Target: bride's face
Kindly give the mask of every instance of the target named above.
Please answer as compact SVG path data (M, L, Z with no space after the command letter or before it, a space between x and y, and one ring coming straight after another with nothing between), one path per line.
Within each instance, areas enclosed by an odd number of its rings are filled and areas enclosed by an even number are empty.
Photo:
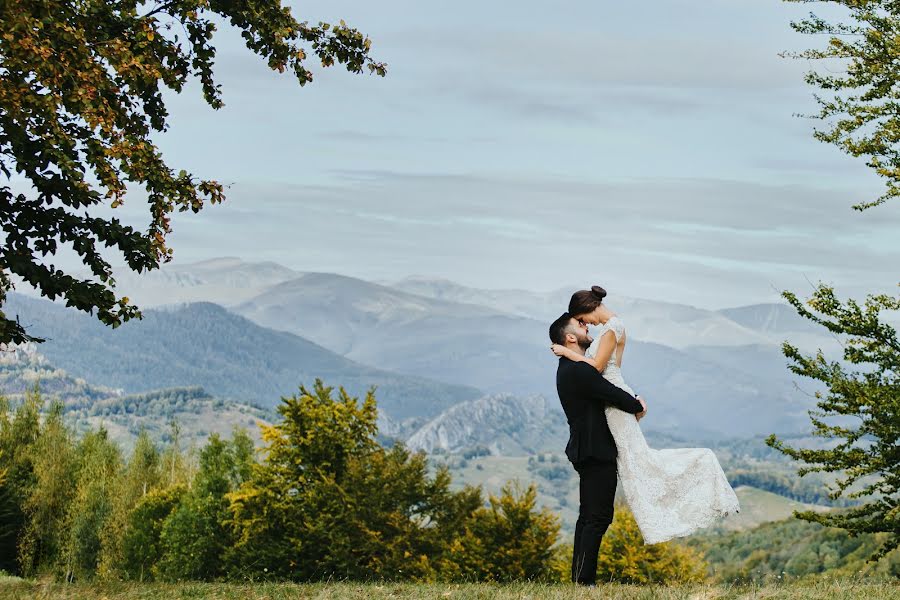
M599 314L601 310L600 305L591 312L581 315L577 315L575 318L585 323L592 325L598 325L601 323Z

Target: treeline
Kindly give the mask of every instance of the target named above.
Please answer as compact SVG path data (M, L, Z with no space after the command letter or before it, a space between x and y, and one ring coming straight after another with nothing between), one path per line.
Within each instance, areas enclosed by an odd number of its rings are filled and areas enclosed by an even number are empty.
M801 502L826 506L845 507L855 505L859 502L846 498L831 499L824 480L811 476L800 477L796 473L782 472L775 472L770 467L765 469L761 468L742 468L728 469L727 474L728 480L733 487L744 485L750 486L777 494L787 498Z
M133 394L113 399L93 403L82 410L80 416L112 416L119 415L152 416L163 419L170 419L178 412L190 409L191 405L200 400L213 402L220 407L224 405L224 400L214 400L201 386L168 388L141 394Z
M795 578L813 577L825 574L832 577L873 577L900 578L900 550L895 550L875 563L867 560L880 545L886 534L862 534L854 537L843 530L795 519L764 524L751 530L690 540L691 547L703 551L711 572L717 580L725 582L762 582Z
M341 389L337 394L317 381L315 387L281 401L279 422L263 428L264 450L259 461L250 436L238 430L227 440L213 434L196 454L181 451L176 436L161 449L143 432L127 457L102 428L77 435L68 427L59 403L46 410L36 391L15 407L0 401L0 569L28 577L50 574L61 580L316 580L332 578L434 581L536 580L555 581L568 578L570 550L557 544L559 525L556 515L536 508L536 489L507 485L499 497L483 498L480 488L453 489L447 468L430 469L425 454L412 454L400 443L387 448L377 443L376 404L371 392L361 403ZM658 581L697 573L697 555L661 548L639 575Z

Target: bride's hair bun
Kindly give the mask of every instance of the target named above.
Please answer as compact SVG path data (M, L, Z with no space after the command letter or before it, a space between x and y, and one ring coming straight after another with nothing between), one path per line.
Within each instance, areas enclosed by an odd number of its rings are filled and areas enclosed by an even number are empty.
M591 290L580 290L575 292L570 299L569 308L568 312L575 317L579 318L584 315L593 311L601 304L607 293L602 287L596 286L592 286Z

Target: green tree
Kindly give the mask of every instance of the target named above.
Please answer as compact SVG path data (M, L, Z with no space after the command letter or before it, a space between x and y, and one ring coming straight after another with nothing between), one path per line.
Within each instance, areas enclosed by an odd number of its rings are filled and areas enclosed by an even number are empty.
M35 388L26 392L26 398L13 412L8 400L0 397L0 464L6 473L3 483L0 487L0 569L9 573L21 573L18 557L18 547L27 522L24 504L25 499L29 497L35 484L33 447L40 434L40 413L42 402L39 391Z
M385 66L369 58L370 39L341 21L339 25L301 23L278 1L169 0L152 5L137 1L9 0L0 4L0 170L9 180L14 172L28 180L32 192L19 193L0 185L0 308L11 285L10 274L18 275L50 299L64 297L68 305L93 314L111 327L141 315L127 297L116 298L112 269L98 246L116 247L130 269L140 272L156 268L173 254L166 241L173 211L200 211L206 204L224 201L223 185L214 180L203 180L166 164L152 137L168 128L164 89L180 92L191 79L199 80L205 101L216 110L223 105L220 88L213 76L215 20L222 20L240 31L248 49L265 60L273 71L291 71L301 86L311 81L308 49L325 68L339 62L352 72L385 73ZM89 215L83 210L102 203L116 208L125 201L130 187L144 189L150 209L150 224L141 232L115 218L105 219ZM41 259L56 253L62 244L75 251L97 280L80 280ZM34 340L17 321L0 312L0 343Z
M826 123L826 127L815 131L816 139L836 146L851 156L867 158L867 165L885 181L886 189L877 199L859 202L854 208L861 210L881 204L900 195L900 152L897 147L900 136L900 30L900 8L895 0L820 0L821 5L841 8L842 22L831 21L814 14L790 25L799 33L817 36L827 36L825 47L784 54L806 60L839 60L845 67L840 70L809 71L805 80L820 90L816 97L821 110L815 117ZM785 0L789 2L807 3L811 0Z
M547 509L536 510L537 489L533 484L523 490L516 484L508 483L502 488L501 496L489 496L489 506L479 508L466 525L464 534L453 541L442 565L442 576L449 579L471 581L513 581L520 580L559 581L560 575L556 562L555 544L559 533L559 518Z
M782 293L801 315L819 324L844 341L844 364L827 360L822 352L807 357L787 342L783 352L792 362L791 371L826 384L828 392L817 394L819 411L810 413L815 433L831 441L833 446L822 450L791 448L772 435L766 443L805 463L800 473L819 471L838 473L841 478L831 498L837 498L857 481L863 488L849 494L849 498L868 498L868 503L828 516L797 512L797 517L842 527L853 533L885 531L891 534L873 559L898 546L900 527L898 488L900 482L898 428L898 404L900 349L895 330L880 320L880 312L898 310L900 298L871 294L862 305L854 300L840 303L831 287L820 284L807 302L811 311L791 292ZM841 21L830 21L814 14L791 25L798 33L827 36L826 48L810 49L789 56L811 60L838 59L846 66L842 72L808 72L806 82L817 88L820 111L816 117L828 125L815 133L815 137L853 156L867 158L866 164L885 181L886 189L877 199L856 204L856 210L866 210L900 195L900 17L900 4L893 0L823 0L825 5L841 8ZM848 370L848 365L860 367L857 371Z
M200 455L200 466L190 491L166 519L162 527L160 537L163 554L155 569L161 578L173 580L215 579L224 575L223 555L234 542L231 530L226 524L230 515L227 494L241 485L250 472L253 456L246 449L252 449L252 441L245 432L236 431L231 441L222 441L217 434L212 434Z
M62 405L55 403L50 408L36 440L32 447L35 482L23 500L23 505L26 521L19 543L19 559L24 573L30 575L42 571L55 571L60 567L62 555L67 538L67 519L69 505L72 501L76 486L76 461L75 448L70 430L64 424L62 416Z
M157 565L165 551L161 537L164 524L169 515L178 507L187 491L185 485L178 484L152 490L142 497L128 516L128 521L121 544L122 550L122 561L114 573L121 579L141 581L148 581L157 578Z
M466 488L458 492L450 491L450 474L443 468L430 478L424 454L411 455L400 443L387 450L376 443L377 413L373 391L360 403L341 388L335 400L332 390L317 380L312 390L301 387L300 394L284 399L278 409L282 419L277 424L263 428L264 460L253 468L251 478L230 496L235 543L228 555L231 577L305 580L328 578L431 580L450 540L462 534L466 522L481 503L480 491Z
M818 411L810 412L815 435L831 441L827 448L805 449L788 446L773 435L766 442L804 464L798 473L817 472L837 473L839 477L831 497L867 498L863 504L836 512L820 513L810 511L795 513L802 519L842 528L856 534L883 532L889 534L873 558L882 556L900 544L900 397L900 343L895 329L883 321L881 312L900 310L900 300L883 295L869 296L863 306L851 299L842 303L828 286L820 285L806 307L794 294L784 293L785 297L799 313L840 337L844 344L843 362L828 360L821 351L809 357L788 343L783 344L785 355L794 362L790 367L793 372L825 384L826 392L816 392ZM850 486L859 483L859 489L851 491Z
M645 545L642 536L632 513L626 506L616 506L614 520L602 540L598 564L597 580L634 584L671 584L701 581L705 579L706 564L698 553L692 549L669 542L649 545Z
M113 495L109 518L100 534L101 549L97 574L103 579L118 579L124 577L120 569L125 562L123 545L131 522L130 514L141 499L160 485L161 480L159 451L147 433L143 429L139 434L129 459L117 484L117 488Z
M109 439L106 429L102 429L84 434L78 444L76 461L77 481L74 497L68 507L67 523L66 528L68 532L64 558L66 580L91 580L96 575L101 551L101 534L105 529L112 510L121 467L121 459L119 447Z

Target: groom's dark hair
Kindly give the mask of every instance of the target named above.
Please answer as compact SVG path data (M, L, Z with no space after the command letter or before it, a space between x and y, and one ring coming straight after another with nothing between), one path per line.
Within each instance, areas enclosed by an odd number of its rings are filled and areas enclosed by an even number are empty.
M549 335L551 342L556 344L565 345L565 338L567 331L571 325L572 316L569 312L565 312L549 326Z

